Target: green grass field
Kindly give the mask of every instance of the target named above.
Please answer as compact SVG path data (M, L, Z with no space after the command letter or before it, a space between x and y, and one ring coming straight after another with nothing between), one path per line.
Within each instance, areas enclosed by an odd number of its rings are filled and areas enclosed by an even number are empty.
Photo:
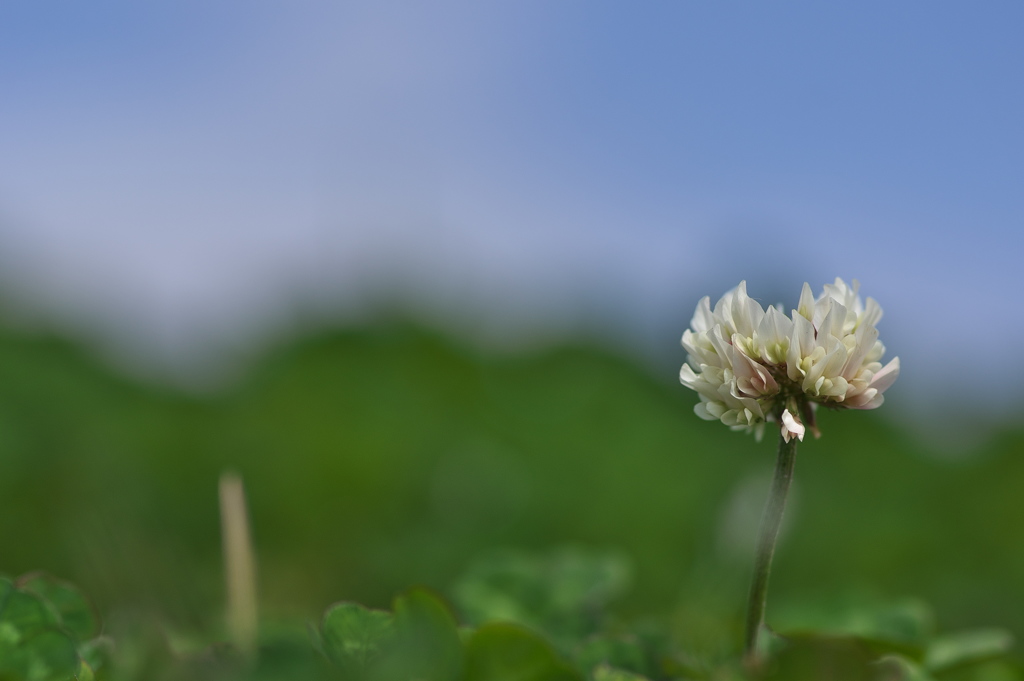
M104 616L142 610L183 631L217 631L224 610L216 481L223 470L236 470L246 481L258 557L261 609L267 618L316 619L328 603L343 599L385 608L396 593L420 583L450 596L452 584L475 562L501 548L540 552L567 546L614 553L630 566L630 587L614 608L624 617L654 614L689 632L695 645L715 645L716 623L743 610L755 526L774 461L774 435L761 443L692 414L695 396L668 377L654 377L642 366L585 342L514 354L483 351L413 323L389 322L360 328L322 331L281 344L252 365L240 381L211 396L198 397L120 377L71 341L5 331L0 340L0 571L12 576L38 568L69 579L93 596ZM772 576L768 623L848 601L919 599L931 605L943 629L1000 625L1024 640L1024 429L1010 424L972 455L952 460L935 456L884 408L876 412L822 413L822 439L804 442L798 455L795 494Z

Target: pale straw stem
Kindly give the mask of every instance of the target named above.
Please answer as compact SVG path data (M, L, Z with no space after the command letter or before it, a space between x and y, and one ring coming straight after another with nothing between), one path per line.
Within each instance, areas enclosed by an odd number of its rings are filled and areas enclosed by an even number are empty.
M230 639L244 656L251 657L255 654L258 628L256 586L256 569L243 484L241 478L233 473L225 473L220 477L219 490L224 568L227 595L226 612L226 625Z

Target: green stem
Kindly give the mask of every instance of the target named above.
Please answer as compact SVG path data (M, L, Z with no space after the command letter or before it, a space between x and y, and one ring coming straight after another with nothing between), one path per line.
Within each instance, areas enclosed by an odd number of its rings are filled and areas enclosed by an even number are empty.
M778 455L770 493L762 518L756 552L753 576L751 585L747 612L744 657L749 664L757 664L757 646L759 633L763 625L767 598L767 586L776 542L781 524L787 496L793 474L798 439L794 437L787 443L780 435Z

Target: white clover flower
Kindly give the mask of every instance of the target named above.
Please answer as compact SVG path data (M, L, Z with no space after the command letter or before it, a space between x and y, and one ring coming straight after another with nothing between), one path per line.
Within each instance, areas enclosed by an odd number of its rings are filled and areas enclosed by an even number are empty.
M839 277L815 299L808 284L804 284L797 308L788 316L772 305L766 309L747 295L745 282L725 294L712 310L708 296L699 302L690 327L682 336L682 344L689 355L680 372L681 383L698 392L701 402L694 407L697 415L706 420L719 420L734 429L752 431L760 438L766 421L779 422L784 439L803 438L807 427L817 436L813 413L818 404L839 408L872 409L882 405L884 392L899 375L899 358L895 358L883 367L880 361L885 351L875 326L883 314L875 299L860 300L856 279L851 288Z

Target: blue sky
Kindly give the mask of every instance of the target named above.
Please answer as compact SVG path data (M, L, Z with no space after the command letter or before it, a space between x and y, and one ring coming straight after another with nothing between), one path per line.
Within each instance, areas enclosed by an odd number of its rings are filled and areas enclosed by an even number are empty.
M743 278L761 302L794 304L805 279L816 289L836 276L856 279L886 310L881 337L904 364L892 397L947 394L984 407L1015 397L1024 372L1024 355L1002 350L1024 332L1019 296L1024 210L1024 91L1018 81L1024 69L1024 6L1018 3L888 2L828 3L519 1L515 2L179 2L9 2L0 9L0 283L20 302L144 354L171 355L283 323L297 304L352 314L393 289L434 309L484 314L496 334L515 335L528 326L566 327L597 315L659 356L673 353L699 296L718 296Z

